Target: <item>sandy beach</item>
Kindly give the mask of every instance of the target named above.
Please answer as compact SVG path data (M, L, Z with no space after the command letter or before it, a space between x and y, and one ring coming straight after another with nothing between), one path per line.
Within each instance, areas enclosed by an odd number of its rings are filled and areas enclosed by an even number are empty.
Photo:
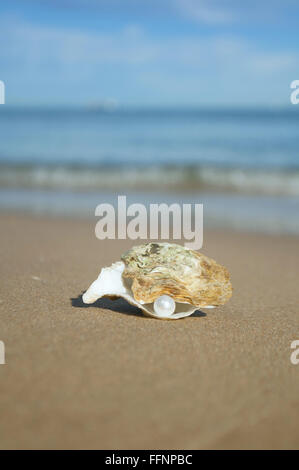
M299 276L299 239L294 237L247 234L204 230L203 252L229 268L234 289L232 300L222 308L195 314L184 320L168 322L143 317L138 310L119 301L102 300L93 306L82 306L81 295L98 274L101 268L118 259L121 253L132 245L131 241L98 241L94 234L95 221L2 214L0 218L1 227L0 336L6 347L6 365L0 365L1 394L0 449L222 449L299 448L299 367L290 363L291 342L299 338L298 282Z

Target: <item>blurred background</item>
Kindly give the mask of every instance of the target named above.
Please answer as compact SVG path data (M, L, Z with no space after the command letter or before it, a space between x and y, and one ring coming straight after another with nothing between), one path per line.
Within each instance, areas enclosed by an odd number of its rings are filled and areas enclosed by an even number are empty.
M0 78L6 86L6 104L0 106L0 209L69 216L93 216L96 205L102 202L115 202L118 194L126 194L129 202L181 202L204 203L204 222L206 226L225 227L273 233L299 233L299 106L290 104L291 82L299 77L299 50L298 35L299 3L294 0L248 1L190 0L2 0L0 6Z

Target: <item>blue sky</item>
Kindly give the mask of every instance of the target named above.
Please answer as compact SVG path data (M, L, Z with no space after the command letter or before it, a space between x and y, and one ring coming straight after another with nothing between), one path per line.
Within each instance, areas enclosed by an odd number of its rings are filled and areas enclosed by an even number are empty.
M13 104L27 104L80 105L112 100L124 106L244 106L263 106L290 105L290 81L299 78L299 43L298 36L299 2L295 0L246 1L226 0L9 0L0 0L0 79L6 83L6 102Z

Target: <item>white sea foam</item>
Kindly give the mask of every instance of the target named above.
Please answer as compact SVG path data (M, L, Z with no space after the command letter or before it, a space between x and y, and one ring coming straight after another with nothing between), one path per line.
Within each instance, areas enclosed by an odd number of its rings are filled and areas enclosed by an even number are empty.
M270 170L222 168L216 167L189 167L185 168L173 167L110 167L86 168L59 166L2 166L0 173L0 187L33 188L55 190L82 190L86 191L103 190L178 190L190 192L206 190L232 192L261 195L299 196L299 170L289 171Z

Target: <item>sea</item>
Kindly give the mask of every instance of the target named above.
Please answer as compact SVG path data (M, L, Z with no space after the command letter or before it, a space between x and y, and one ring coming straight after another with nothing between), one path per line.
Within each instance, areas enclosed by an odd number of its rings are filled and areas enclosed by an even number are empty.
M95 206L103 202L117 204L117 195L127 195L128 204L139 201L145 204L164 202L195 203L204 203L204 222L205 226L271 233L299 234L299 107L258 109L254 108L225 109L221 108L119 108L107 109L100 106L78 107L25 107L0 105L0 210L64 216L94 217Z

